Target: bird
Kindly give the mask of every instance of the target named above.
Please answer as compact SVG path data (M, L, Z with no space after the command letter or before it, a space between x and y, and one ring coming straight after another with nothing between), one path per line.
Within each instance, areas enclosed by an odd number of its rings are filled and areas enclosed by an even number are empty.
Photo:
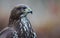
M0 36L1 36L5 35L3 33L5 32L8 34L4 37L9 38L37 38L37 34L36 33L33 29L31 24L28 18L27 17L27 16L30 12L32 14L33 13L31 8L29 6L22 4L16 6L12 9L9 19L8 27L7 30L6 28L4 32L3 30L0 34ZM9 33L7 33L7 32L8 32Z

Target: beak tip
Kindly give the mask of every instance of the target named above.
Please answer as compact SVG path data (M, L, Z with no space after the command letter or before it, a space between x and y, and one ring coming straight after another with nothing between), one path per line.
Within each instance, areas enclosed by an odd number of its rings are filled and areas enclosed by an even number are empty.
M30 14L34 13L31 11L27 13L32 13Z
M29 12L32 14L32 11Z

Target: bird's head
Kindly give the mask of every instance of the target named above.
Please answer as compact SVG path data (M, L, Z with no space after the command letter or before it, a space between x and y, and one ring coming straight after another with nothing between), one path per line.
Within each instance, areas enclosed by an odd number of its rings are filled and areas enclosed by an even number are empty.
M32 10L29 6L22 4L15 6L11 12L10 18L13 19L18 19L18 18L23 16L27 16L27 14L31 13L32 15Z
M20 17L24 16L28 16L26 15L30 13L32 14L32 10L29 6L21 4L22 5L17 5L16 7L17 11L16 14L22 16Z
M12 9L11 14L9 20L9 24L13 23L15 19L16 20L17 20L21 17L27 16L27 14L31 13L32 15L32 11L30 7L26 5L22 4L16 6Z

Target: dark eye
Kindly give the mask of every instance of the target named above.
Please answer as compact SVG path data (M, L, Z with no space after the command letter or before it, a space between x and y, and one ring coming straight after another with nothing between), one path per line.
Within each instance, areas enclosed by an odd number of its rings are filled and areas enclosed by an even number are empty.
M23 7L23 9L26 9L26 7Z

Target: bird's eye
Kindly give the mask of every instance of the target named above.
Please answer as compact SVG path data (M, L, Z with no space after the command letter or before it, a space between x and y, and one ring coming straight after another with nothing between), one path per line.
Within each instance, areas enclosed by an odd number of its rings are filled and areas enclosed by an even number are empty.
M23 9L26 9L26 7L23 7Z

